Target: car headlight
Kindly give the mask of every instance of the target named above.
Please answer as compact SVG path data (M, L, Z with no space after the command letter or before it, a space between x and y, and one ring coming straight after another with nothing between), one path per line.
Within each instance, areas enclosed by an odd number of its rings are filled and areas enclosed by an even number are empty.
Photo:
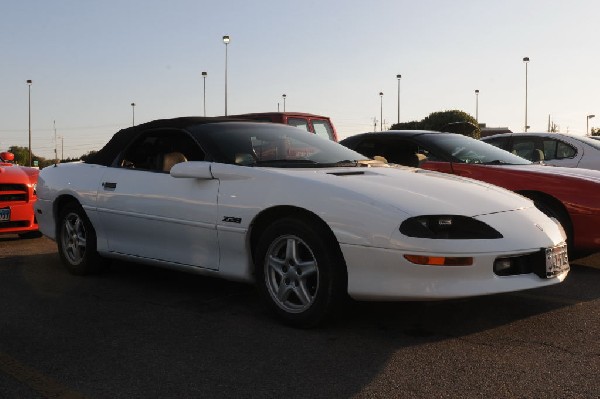
M494 239L503 238L502 234L490 226L485 223L470 217L455 215L427 215L408 218L400 226L400 232L405 235L411 237L435 239Z

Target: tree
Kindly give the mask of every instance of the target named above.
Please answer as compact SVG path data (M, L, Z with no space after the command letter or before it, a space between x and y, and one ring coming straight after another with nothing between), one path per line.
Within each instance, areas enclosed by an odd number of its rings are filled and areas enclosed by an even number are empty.
M415 121L405 123L395 124L390 128L393 130L422 130L447 131L460 134L478 139L480 138L480 130L476 120L470 115L465 112L458 110L449 110L445 111L434 112L419 122Z
M600 136L600 128L591 128L591 135L594 136Z
M15 155L14 161L16 165L29 166L29 151L27 147L12 146L7 150ZM54 160L47 160L46 158L37 156L32 152L32 164L35 164L36 160L39 168L42 168L53 164Z

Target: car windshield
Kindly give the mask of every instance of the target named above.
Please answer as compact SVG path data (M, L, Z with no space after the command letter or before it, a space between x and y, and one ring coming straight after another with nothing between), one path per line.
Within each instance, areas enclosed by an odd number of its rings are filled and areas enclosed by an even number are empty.
M531 162L525 159L489 144L475 139L458 134L428 134L423 136L423 140L428 141L431 146L436 148L440 152L451 158L454 162L499 165L522 165L531 164Z
M314 134L281 124L233 122L229 123L207 124L191 127L189 130L212 158L217 162L258 167L277 167L288 168L311 167L361 166L369 164L366 157L337 143Z

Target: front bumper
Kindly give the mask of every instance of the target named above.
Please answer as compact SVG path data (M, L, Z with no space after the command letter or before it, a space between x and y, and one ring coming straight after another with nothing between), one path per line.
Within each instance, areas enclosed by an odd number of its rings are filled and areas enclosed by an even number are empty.
M472 254L452 254L452 256L472 256L474 261L472 266L438 266L418 265L411 263L404 258L405 250L389 249L342 244L341 248L345 259L348 273L348 293L353 299L382 301L391 300L435 300L487 295L549 286L563 281L566 277L568 270L552 278L541 278L533 272L515 275L499 276L494 273L493 267L496 259L509 256L526 255L539 251L539 249L533 249L516 253L501 252Z

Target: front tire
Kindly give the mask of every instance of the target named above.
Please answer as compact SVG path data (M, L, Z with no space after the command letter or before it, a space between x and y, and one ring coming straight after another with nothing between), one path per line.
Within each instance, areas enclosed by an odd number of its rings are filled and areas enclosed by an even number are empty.
M347 288L345 265L338 244L327 230L315 223L307 223L294 218L286 218L275 222L266 229L260 238L255 256L256 276L258 289L276 315L285 323L293 326L306 328L315 326L330 316L342 304Z
M79 204L73 203L69 203L60 211L59 218L57 236L58 252L63 263L70 273L77 275L85 275L98 272L101 268L102 260L96 250L96 236L95 231L83 209Z

